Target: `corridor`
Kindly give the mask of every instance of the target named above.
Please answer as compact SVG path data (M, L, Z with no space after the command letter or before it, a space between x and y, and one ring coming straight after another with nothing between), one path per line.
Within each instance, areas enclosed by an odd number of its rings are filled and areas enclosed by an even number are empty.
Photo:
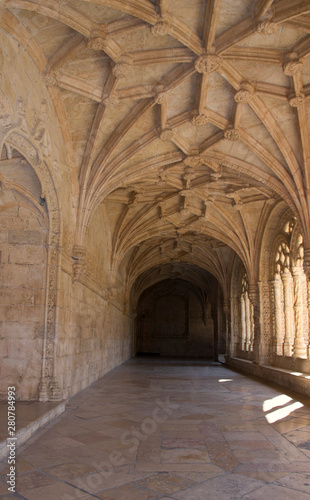
M31 500L88 500L93 499L112 500L198 500L261 499L302 500L310 498L310 411L309 400L264 384L228 369L215 362L194 361L153 357L142 357L131 360L112 371L69 401L64 414L34 437L19 450L17 472L17 494L8 495L5 483L7 469L2 467L0 489L0 499L17 498Z

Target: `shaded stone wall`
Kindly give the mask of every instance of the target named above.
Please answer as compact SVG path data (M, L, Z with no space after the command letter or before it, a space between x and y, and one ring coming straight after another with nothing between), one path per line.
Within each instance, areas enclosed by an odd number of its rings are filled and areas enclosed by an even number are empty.
M138 352L149 353L157 353L162 355L173 356L205 357L212 358L214 353L214 329L210 305L205 309L191 289L181 280L165 280L145 291L142 295L137 308L138 315L136 325L137 342L136 347Z
M38 395L38 386L41 375L44 321L46 252L45 248L47 237L46 222L39 216L24 207L14 206L0 212L0 250L1 254L0 273L0 350L3 357L0 366L0 393L4 398L7 394L7 387L15 384L17 399L36 399Z

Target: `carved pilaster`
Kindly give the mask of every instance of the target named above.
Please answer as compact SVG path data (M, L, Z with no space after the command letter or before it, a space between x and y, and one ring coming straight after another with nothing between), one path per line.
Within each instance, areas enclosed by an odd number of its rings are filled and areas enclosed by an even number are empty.
M283 332L282 327L283 323L282 319L283 317L282 300L281 293L282 283L280 275L277 272L275 279L273 283L274 299L274 309L275 313L274 320L275 327L274 336L274 351L276 355L283 355Z
M42 379L41 380L39 387L39 401L41 402L52 401L59 401L63 400L62 391L55 377L46 377Z
M292 356L293 332L293 288L292 277L290 272L288 268L285 268L282 274L283 289L284 295L284 306L285 328L285 333L283 347L283 355L288 356Z
M248 284L248 293L252 308L251 310L252 322L252 330L251 335L253 340L252 341L251 349L253 352L253 362L259 363L260 353L260 344L261 340L260 335L260 312L259 301L258 284Z
M244 348L247 352L248 351L250 350L251 336L251 320L250 303L249 298L247 293L246 292L244 297L245 305L245 341Z
M294 357L306 358L306 347L303 334L303 317L302 294L302 281L303 271L301 267L293 267L292 269L294 289L294 306L295 328L295 336L294 340L293 353Z
M303 61L299 59L299 57L297 53L293 52L292 53L286 54L283 64L283 70L285 75L289 76L293 76L302 71L303 67Z
M240 299L240 303L241 323L241 350L246 350L246 314L245 303L245 299L243 295L241 295Z
M226 358L229 358L231 354L231 326L230 321L231 317L230 304L228 301L225 301L223 305L223 309L225 317L225 327L226 347Z
M83 273L85 271L86 265L86 248L82 246L76 245L73 248L73 253L72 257L74 262L73 263L73 281L77 281Z

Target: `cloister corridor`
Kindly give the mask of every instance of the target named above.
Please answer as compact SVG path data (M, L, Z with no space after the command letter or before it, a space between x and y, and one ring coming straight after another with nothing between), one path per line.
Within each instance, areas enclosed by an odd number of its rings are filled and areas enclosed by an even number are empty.
M258 499L301 500L310 499L310 408L308 399L243 375L225 367L218 362L145 356L131 359L82 391L68 402L64 413L25 443L18 452L17 473L17 493L8 495L4 484L7 465L2 463L0 490L0 499L55 500L89 500L93 499L110 500L206 500Z

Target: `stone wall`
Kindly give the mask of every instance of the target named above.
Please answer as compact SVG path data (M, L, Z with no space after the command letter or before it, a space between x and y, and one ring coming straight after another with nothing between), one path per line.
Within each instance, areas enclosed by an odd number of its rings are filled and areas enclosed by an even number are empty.
M47 236L46 221L29 209L16 205L0 212L0 250L1 254L0 273L0 318L0 350L3 358L0 365L0 392L2 397L7 396L7 386L15 385L18 399L36 399L38 395L38 386L41 375L43 341L45 290L46 254L45 248Z
M204 310L196 295L186 285L182 280L166 280L166 286L162 282L145 291L142 295L137 308L138 315L136 323L137 347L138 352L158 354L168 356L183 356L212 358L214 354L214 329L210 305Z
M58 319L58 332L56 356L56 377L59 384L63 389L63 398L71 396L86 387L112 369L131 357L132 351L132 346L129 317L125 315L114 305L109 303L105 298L85 284L78 282L72 284L71 275L63 271L60 280L60 301Z

